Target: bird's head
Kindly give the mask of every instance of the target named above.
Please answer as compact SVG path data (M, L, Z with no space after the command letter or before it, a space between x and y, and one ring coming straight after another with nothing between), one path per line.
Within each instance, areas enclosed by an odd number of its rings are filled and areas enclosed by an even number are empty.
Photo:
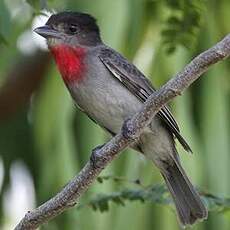
M99 29L94 18L88 14L75 12L62 12L53 15L49 18L45 25L37 28L34 31L43 37L46 38L48 46L52 53L63 78L66 83L75 82L84 79L84 73L86 72L87 68L85 64L85 59L87 52L88 48L97 46L101 44L101 40L100 36Z
M65 11L67 12L62 12L52 15L48 20L45 25L37 28L34 31L40 35L47 39L48 46L51 47L58 45L80 46L93 46L97 45L101 43L100 32L95 19L90 15L85 13L71 12Z

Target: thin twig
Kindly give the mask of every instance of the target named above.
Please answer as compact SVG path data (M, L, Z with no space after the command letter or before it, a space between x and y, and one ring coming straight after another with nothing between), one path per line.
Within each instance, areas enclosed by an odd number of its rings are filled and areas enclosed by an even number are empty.
M135 139L141 134L144 127L150 123L156 113L167 103L173 98L180 94L197 79L212 65L226 58L230 55L230 33L224 39L208 50L202 53L191 61L183 70L175 76L156 92L152 94L143 106L144 107L129 120L125 122L123 126L126 131L126 136L122 132L118 134L103 146L98 152L100 156L97 160L96 167L89 162L84 167L59 193L42 205L34 210L27 213L25 216L15 228L17 230L35 229L44 223L55 217L76 204L77 199L85 192L103 169L123 150L136 140Z

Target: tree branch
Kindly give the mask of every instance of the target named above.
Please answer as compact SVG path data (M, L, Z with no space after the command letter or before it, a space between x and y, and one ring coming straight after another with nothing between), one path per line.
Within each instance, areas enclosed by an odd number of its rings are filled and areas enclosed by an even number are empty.
M137 139L145 126L149 124L155 115L165 104L178 95L197 79L212 65L230 56L230 33L224 39L208 50L202 53L191 61L184 69L170 80L157 91L152 94L144 104L142 109L131 118L124 123L122 131L104 145L101 149L97 150L97 162L93 166L89 161L84 167L59 193L36 209L27 213L25 216L16 227L15 230L20 230L35 229L46 222L60 214L67 209L75 205L77 200L89 187L99 174L118 154Z

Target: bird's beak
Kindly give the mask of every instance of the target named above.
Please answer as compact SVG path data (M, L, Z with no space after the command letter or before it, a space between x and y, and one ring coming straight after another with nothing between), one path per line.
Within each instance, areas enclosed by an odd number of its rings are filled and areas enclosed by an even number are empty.
M52 28L48 25L46 25L44 26L38 27L34 29L34 33L35 32L41 36L45 38L52 38L50 37L57 38L61 38L61 33L56 30Z

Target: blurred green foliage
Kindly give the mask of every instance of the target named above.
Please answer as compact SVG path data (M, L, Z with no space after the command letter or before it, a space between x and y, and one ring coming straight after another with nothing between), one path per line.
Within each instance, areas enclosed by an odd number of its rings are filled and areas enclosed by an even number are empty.
M166 28L162 32L163 41L167 48L168 53L175 51L177 45L180 44L184 46L189 49L193 49L196 43L197 39L201 26L202 21L202 17L204 13L205 8L202 0L198 0L192 1L182 0L184 1L178 0L166 0L166 4L169 8L170 15L166 21Z
M44 8L57 11L70 10L88 12L96 17L100 26L103 39L107 44L118 50L135 63L159 87L178 71L196 55L214 44L230 31L230 0L195 1L185 0L66 0L30 0L26 2L22 0L0 0L0 134L0 154L4 167L4 178L0 196L0 208L1 225L3 226L8 217L2 204L10 182L10 171L13 163L19 160L25 163L33 179L36 193L36 205L41 204L62 188L81 168L89 158L91 150L96 146L105 142L109 137L75 107L53 63L44 58L43 62L38 57L42 51L35 51L29 58L42 66L46 61L48 66L40 75L39 81L31 90L34 74L34 66L27 61L26 57L18 47L19 38L25 30L31 30L31 23L40 10ZM182 148L178 145L183 164L194 182L203 191L207 191L204 198L212 211L207 221L195 225L190 229L199 230L230 230L229 198L230 194L229 168L230 160L230 120L230 83L229 79L230 63L226 61L211 68L203 79L198 80L182 97L176 98L172 104L172 109L184 135L192 147L194 154L190 156L184 153ZM124 230L130 228L134 230L145 229L165 229L176 230L180 229L174 212L169 207L170 201L163 185L158 185L161 179L151 162L147 161L140 155L127 150L118 157L109 167L104 170L103 175L115 175L129 180L142 181L141 185L137 183L125 184L109 179L102 183L96 182L82 198L80 202L85 208L74 208L45 225L41 229ZM94 212L87 204L105 210L109 200L116 201L109 205L109 212ZM145 199L152 202L130 202L126 199L141 200L145 191L150 195ZM21 78L26 74L22 70L25 64L29 74L28 78ZM96 194L104 194L95 200ZM163 202L168 205L155 205ZM152 185L147 187L142 185Z
M171 198L165 185L160 184L156 184L148 186L143 186L139 180L129 181L124 178L111 176L105 176L101 177L98 177L98 182L102 183L106 180L111 179L122 184L123 187L125 182L131 183L139 188L120 189L122 190L108 194L99 194L88 202L83 204L78 207L79 209L83 208L90 207L94 210L99 210L102 212L109 211L109 202L113 202L118 205L125 206L125 201L131 201L152 202L153 204L168 205L172 205L173 203ZM209 193L202 191L198 189L198 190L201 195L204 202L208 208L209 211L214 212L225 212L230 211L230 198L221 198Z

